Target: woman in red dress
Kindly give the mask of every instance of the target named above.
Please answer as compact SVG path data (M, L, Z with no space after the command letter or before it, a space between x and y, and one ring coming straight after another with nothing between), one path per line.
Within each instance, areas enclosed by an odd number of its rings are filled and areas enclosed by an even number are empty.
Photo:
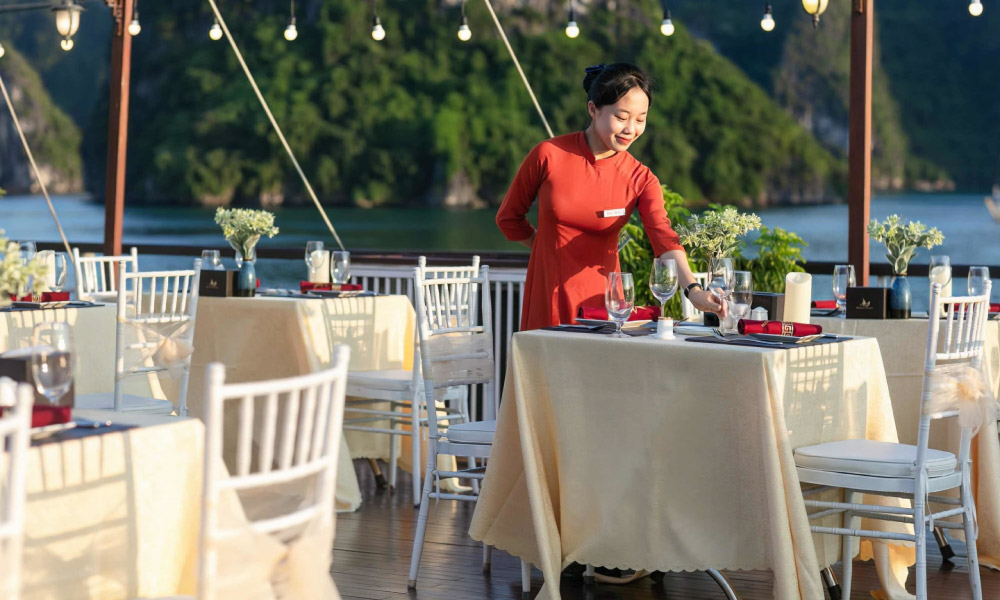
M574 322L581 307L602 307L607 273L620 270L617 249L618 233L637 207L655 254L676 260L680 286L694 306L703 311L720 312L724 310L713 294L694 282L685 251L665 212L661 184L651 171L628 153L629 146L644 132L651 97L649 76L633 65L618 63L588 67L583 85L588 94L588 109L592 122L586 130L549 139L535 146L524 160L497 213L496 223L508 240L521 242L531 249L524 294L521 331ZM537 230L525 218L536 197L539 201Z

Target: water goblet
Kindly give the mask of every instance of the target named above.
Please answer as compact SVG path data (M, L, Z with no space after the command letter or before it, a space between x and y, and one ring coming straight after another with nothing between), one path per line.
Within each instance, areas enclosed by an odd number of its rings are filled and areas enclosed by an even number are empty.
M202 270L225 270L224 264L222 264L220 252L219 250L203 250L201 254L202 264Z
M305 250L305 261L307 268L311 271L316 267L321 260L320 254L324 248L324 242L320 241L308 241Z
M44 322L36 325L33 331L34 352L31 357L31 367L36 389L53 405L58 405L58 401L68 392L73 380L73 345L71 332L67 323L61 322Z
M989 268L982 266L974 266L969 269L967 285L968 285L968 293L971 297L985 294L985 282L989 280Z
M334 284L346 284L350 278L350 253L347 251L333 251L331 257L331 262L330 266L331 272L331 279Z
M649 286L653 295L661 304L660 318L657 324L657 337L668 339L673 338L672 327L672 319L666 317L665 303L676 293L678 286L677 266L675 259L662 257L658 257L654 259L650 275Z
M736 332L739 320L745 318L749 315L753 297L753 280L751 271L734 271L730 295L731 299L727 307L727 317L724 323L724 329L730 333Z
M607 277L607 283L605 293L605 300L606 308L610 318L616 323L616 333L611 337L622 338L627 337L622 331L622 326L627 320L633 310L635 293L633 277L631 273L610 272Z
M46 251L41 251L37 255L47 267L47 271L45 277L46 284L50 291L55 292L61 292L65 285L68 274L68 264L66 254L62 252Z
M20 242L19 245L20 255L22 260L25 264L34 258L37 253L37 247L35 241L28 241L24 242Z
M832 286L834 295L836 299L838 313L846 310L846 301L847 289L856 285L855 271L853 265L836 265L834 270Z

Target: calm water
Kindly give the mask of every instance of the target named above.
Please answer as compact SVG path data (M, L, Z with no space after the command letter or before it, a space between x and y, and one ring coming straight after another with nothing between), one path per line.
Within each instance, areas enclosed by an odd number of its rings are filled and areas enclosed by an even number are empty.
M373 210L330 208L327 212L348 248L390 250L521 251L524 247L506 241L494 225L494 211L451 211L443 209L393 209ZM935 194L901 194L874 197L871 216L881 219L893 213L939 227L946 236L944 246L933 251L950 256L954 264L1000 264L1000 223L994 222L985 208L982 195ZM221 245L220 231L209 209L126 207L124 223L125 244L155 243L203 245ZM804 253L807 260L845 261L847 253L847 205L782 208L758 211L765 225L795 232L809 243ZM59 238L42 197L13 196L0 198L0 226L11 239L53 241ZM103 235L104 206L80 196L64 196L53 199L70 242L101 242ZM329 234L313 207L276 210L276 223L282 231L276 238L262 241L261 246L303 246L308 239L329 239ZM262 261L259 271L263 280L271 276L277 286L293 282L301 268L286 261ZM150 258L150 268L186 265L188 260ZM917 305L926 304L926 280L913 281ZM820 277L814 283L814 297L828 297L829 279ZM884 253L882 244L872 243L871 255L877 262ZM929 251L919 250L915 262L927 263ZM956 280L955 290L964 289L965 282Z

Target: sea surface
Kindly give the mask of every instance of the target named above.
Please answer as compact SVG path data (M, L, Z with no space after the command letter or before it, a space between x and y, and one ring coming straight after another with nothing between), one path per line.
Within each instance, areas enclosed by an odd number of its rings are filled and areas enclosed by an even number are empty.
M438 208L415 208L363 209L330 207L326 210L348 249L382 250L469 251L526 251L521 245L507 242L495 227L493 210L450 210ZM950 255L953 264L1000 265L1000 224L991 218L979 194L906 194L874 196L871 210L873 218L882 219L893 213L940 228L945 235L945 244L932 253ZM218 225L214 223L213 210L187 207L125 207L123 235L125 245L146 243L219 246L223 242ZM847 251L847 205L825 205L776 208L757 211L764 225L794 232L809 243L803 254L808 261L846 261ZM10 196L0 198L0 226L12 240L56 241L59 237L42 196ZM104 206L84 196L59 196L53 201L70 243L99 242L103 240ZM307 240L321 239L333 246L329 233L314 207L296 207L275 210L279 236L261 241L261 247L304 246ZM259 269L262 280L271 275L274 285L292 284L305 265L291 265L289 261L261 261ZM149 256L148 268L174 267L188 264L189 259ZM926 279L913 282L916 306L927 303ZM829 297L830 278L816 277L813 297ZM881 244L872 242L871 257L879 262L885 252ZM920 249L914 262L927 263L930 251ZM955 280L956 291L965 287L965 281Z

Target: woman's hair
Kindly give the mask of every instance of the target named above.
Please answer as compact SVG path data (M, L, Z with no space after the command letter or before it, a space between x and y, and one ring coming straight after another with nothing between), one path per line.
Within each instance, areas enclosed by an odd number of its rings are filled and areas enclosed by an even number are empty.
M652 103L652 81L648 74L632 64L626 63L614 63L607 65L603 64L587 67L583 87L588 95L588 100L592 101L599 108L606 105L614 104L635 87L640 88Z

